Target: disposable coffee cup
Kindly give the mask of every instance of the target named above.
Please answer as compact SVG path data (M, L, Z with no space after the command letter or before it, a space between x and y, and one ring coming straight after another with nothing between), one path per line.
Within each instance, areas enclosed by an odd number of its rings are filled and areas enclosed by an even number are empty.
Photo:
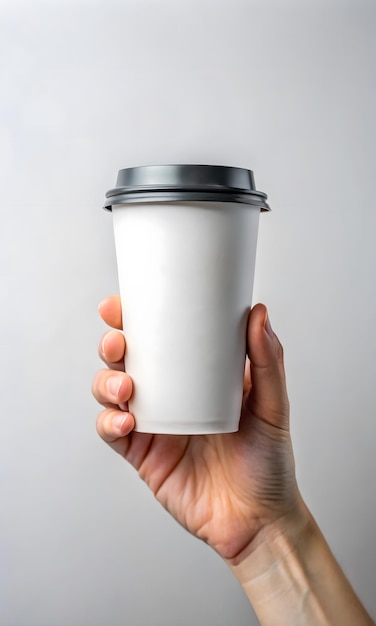
M259 218L260 211L269 211L266 194L256 190L252 171L240 168L200 165L167 165L137 167L120 170L115 188L107 192L105 208L112 211L123 319L123 327L126 340L125 368L133 380L134 389L128 408L135 418L135 431L150 433L181 434L201 434L233 432L238 430L242 400L246 342L246 326L251 305Z

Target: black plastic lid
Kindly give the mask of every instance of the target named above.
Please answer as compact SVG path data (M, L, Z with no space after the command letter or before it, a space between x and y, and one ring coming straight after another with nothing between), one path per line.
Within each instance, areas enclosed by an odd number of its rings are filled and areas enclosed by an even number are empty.
M201 165L164 165L160 166L145 166L123 169L119 171L116 187L106 193L107 201L104 208L111 211L113 205L120 204L154 202L200 201L214 201L239 203L257 206L263 211L269 211L270 208L266 202L267 196L264 192L256 191L253 172L247 169L221 166Z

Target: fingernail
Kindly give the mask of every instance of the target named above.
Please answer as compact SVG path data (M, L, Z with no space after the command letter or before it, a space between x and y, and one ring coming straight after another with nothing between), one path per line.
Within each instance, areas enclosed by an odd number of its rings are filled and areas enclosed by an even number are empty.
M105 355L105 346L110 335L112 335L116 333L113 331L108 331L103 337L101 343L100 348L102 355Z
M121 431L124 425L128 418L128 414L118 414L116 415L115 415L112 421L113 428L116 430Z
M102 340L101 343L100 350L103 356L105 353L105 347L106 339L106 335L105 335Z
M272 338L274 337L274 332L273 332L269 318L268 312L266 312L266 315L264 323L264 327L268 335Z
M107 389L109 393L113 396L117 398L119 393L120 388L123 381L122 377L118 376L112 376L108 379L107 384Z

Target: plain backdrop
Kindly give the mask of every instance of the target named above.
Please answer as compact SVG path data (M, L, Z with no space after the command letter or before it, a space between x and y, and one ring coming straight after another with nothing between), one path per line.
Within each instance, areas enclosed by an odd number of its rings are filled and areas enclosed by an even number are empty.
M0 591L0 626L193 626L244 626L258 623L243 593L219 556L189 535L161 509L133 470L100 441L94 428L98 408L90 393L91 379L98 368L97 345L105 329L95 310L101 297L118 291L111 216L100 208L120 168L143 164L188 162L239 166L254 169L257 188L268 193L273 213L261 215L254 300L268 304L272 325L284 344L298 480L304 496L339 561L368 610L376 615L375 376L375 284L376 4L362 0L247 0L89 0L0 1L0 278L1 282Z

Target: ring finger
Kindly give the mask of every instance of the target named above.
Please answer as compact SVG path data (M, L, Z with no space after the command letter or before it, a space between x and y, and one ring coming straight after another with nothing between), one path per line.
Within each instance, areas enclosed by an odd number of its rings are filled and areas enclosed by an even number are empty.
M126 373L118 371L115 372L111 369L103 369L98 372L94 379L92 387L92 393L97 401L104 406L122 405L121 408L127 403L132 393L132 379Z

